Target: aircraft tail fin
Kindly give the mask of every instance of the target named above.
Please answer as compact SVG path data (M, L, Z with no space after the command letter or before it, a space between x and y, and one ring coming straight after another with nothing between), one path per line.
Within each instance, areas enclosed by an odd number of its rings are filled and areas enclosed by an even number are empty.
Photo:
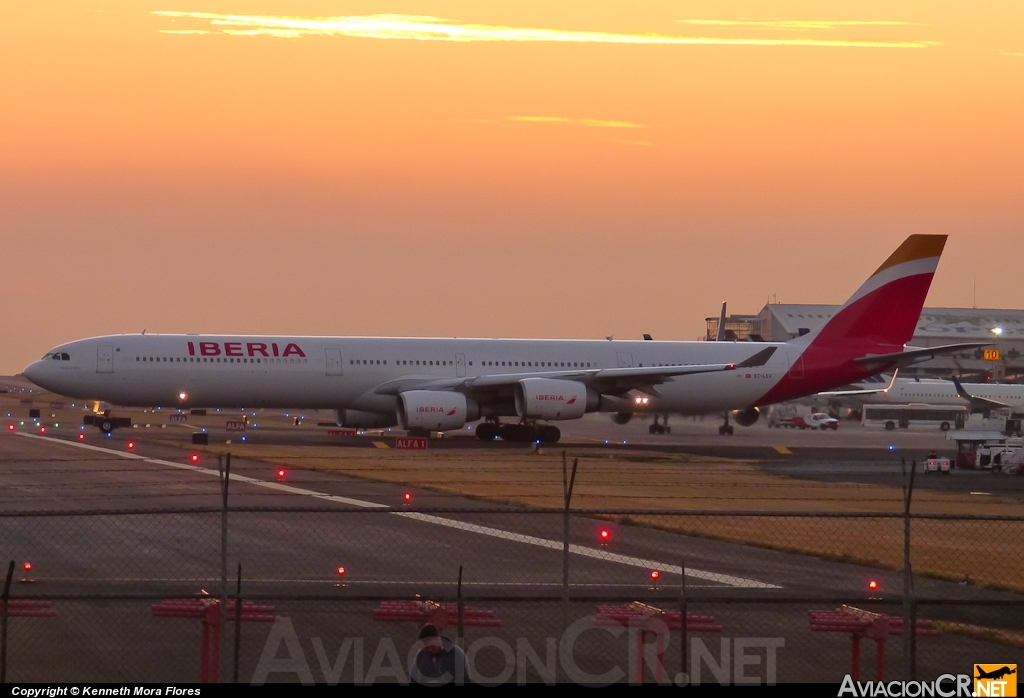
M946 240L948 236L916 234L907 238L824 325L807 334L791 341L795 344L831 345L841 343L872 347L876 351L900 351L914 333Z

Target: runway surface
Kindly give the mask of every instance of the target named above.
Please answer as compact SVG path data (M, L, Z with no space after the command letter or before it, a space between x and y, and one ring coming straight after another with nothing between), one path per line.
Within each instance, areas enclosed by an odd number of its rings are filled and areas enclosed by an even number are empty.
M561 634L561 606L555 602L500 602L501 597L538 595L555 600L562 591L562 515L557 513L529 513L482 502L316 472L290 470L282 482L266 463L233 459L227 542L229 577L241 562L246 595L276 597L278 613L288 611L311 658L310 637L341 643L337 624L348 618L347 632L411 643L410 628L370 622L371 603L339 600L365 594L453 598L460 565L465 594L490 597L487 606L503 610L507 638L514 647L517 632L538 641ZM191 463L189 450L152 444L141 427L101 439L92 431L83 443L73 442L75 431L54 438L25 432L0 434L0 560L32 561L34 582L16 585L16 593L38 596L218 593L221 574L221 502L216 463L205 457ZM729 635L786 636L788 649L779 656L780 676L798 680L833 680L848 651L837 638L824 639L806 632L805 604L778 604L770 599L818 596L864 596L868 579L879 581L879 596L894 598L902 592L902 576L895 572L575 515L570 522L570 594L635 599L679 589L681 563L685 560L688 591L695 609L730 621ZM103 672L120 678L144 671L162 681L195 662L186 633L148 616L146 602L63 601L66 612L53 619L11 619L38 635L12 655L31 677L50 679L58 656L67 672ZM929 639L921 661L937 666L1006 655L1006 647L963 635ZM978 606L928 609L928 617L995 627L1020 628L1019 611ZM917 596L983 600L1015 598L1007 593L920 577L915 580ZM814 472L813 460L772 452L762 467ZM581 648L581 662L605 667L608 652L626 651L612 640ZM245 672L254 672L268 628L247 629ZM130 668L110 661L106 651L115 646L148 658ZM748 606L700 604L702 595L758 598ZM244 507L319 508L323 511L247 512ZM120 613L137 621L109 625L119 630L95 630ZM869 467L851 460L841 470L848 478ZM572 604L573 617L593 612L594 604ZM40 509L64 515L1 516ZM156 514L144 513L155 508L205 509ZM296 438L284 431L267 431L267 438ZM599 545L599 530L610 530L610 543ZM430 501L431 512L416 511L420 500ZM412 492L411 506L402 506L404 493ZM125 448L129 437L138 443L131 453ZM92 636L108 634L109 647ZM261 440L265 435L255 429L246 434ZM730 448L765 448L755 443ZM133 514L98 513L133 509ZM868 475L880 477L877 464ZM885 610L899 615L898 605Z

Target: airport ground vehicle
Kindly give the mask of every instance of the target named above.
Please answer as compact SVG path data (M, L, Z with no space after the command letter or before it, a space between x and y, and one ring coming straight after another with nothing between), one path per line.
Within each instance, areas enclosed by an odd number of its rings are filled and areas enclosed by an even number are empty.
M865 405L862 411L862 424L866 427L883 427L888 430L903 429L914 427L936 428L948 432L951 428L962 429L967 420L969 412L967 407L920 405Z
M813 413L806 416L793 417L793 426L802 429L808 428L825 430L829 429L836 431L839 425L839 420L832 417L824 413Z
M949 474L951 471L951 463L949 458L928 457L924 462L923 473L936 473Z
M480 440L558 442L561 430L548 422L579 419L589 412L610 412L623 424L635 414L703 414L732 412L737 423L748 425L757 421L760 407L817 393L937 356L986 345L979 342L917 349L906 346L913 333L946 239L941 235L910 235L824 325L787 342L706 342L355 337L303 337L187 335L115 335L78 340L59 346L24 370L27 379L58 394L128 406L333 409L339 427L384 428L396 425L415 434L460 429L476 421Z
M975 451L975 467L982 469L990 469L994 473L1024 473L1024 439L1016 438L1009 438L1002 442L985 444L978 446Z

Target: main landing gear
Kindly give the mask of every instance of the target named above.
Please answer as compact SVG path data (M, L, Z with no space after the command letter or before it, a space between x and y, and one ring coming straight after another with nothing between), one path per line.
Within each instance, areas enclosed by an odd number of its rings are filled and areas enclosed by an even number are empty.
M561 434L557 427L549 425L540 425L524 423L515 424L496 422L483 422L477 426L475 433L478 439L485 441L492 441L497 438L511 442L530 442L555 443L559 441Z
M719 427L718 433L721 435L734 435L734 429L730 422L730 413L725 411L724 416L724 424Z
M668 424L668 414L660 415L664 422L659 424L659 414L654 414L654 423L649 426L649 433L653 435L656 434L671 434L671 428Z
M83 416L83 424L96 427L102 432L109 435L117 428L132 427L132 421L130 417L116 417L112 416L110 410L106 410L103 414L87 415Z

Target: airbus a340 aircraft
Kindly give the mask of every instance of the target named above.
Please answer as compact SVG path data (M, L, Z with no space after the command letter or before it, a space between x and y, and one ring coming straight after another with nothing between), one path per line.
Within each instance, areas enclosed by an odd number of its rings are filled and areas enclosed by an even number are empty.
M411 431L452 430L482 419L475 432L482 439L558 441L561 431L546 422L581 418L586 412L703 414L738 409L741 421L756 421L759 407L845 385L882 371L974 345L907 349L945 242L945 235L911 235L823 327L787 343L471 339L169 335L117 335L78 340L55 348L25 370L25 376L45 389L70 397L99 400L121 406L292 408L334 409L338 424L362 429L398 425Z

